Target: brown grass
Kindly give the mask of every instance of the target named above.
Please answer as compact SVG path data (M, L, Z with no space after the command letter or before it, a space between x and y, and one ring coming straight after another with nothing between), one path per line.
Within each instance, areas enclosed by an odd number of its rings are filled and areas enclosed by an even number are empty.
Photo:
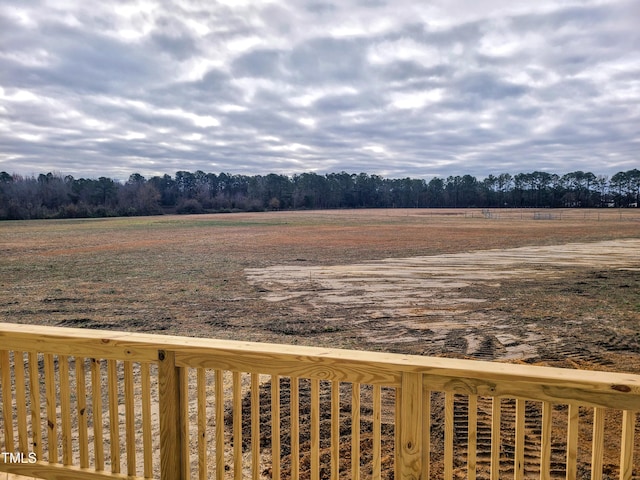
M640 238L640 213L633 210L552 211L553 220L534 220L535 210L495 210L490 220L479 210L363 210L355 211L285 212L245 214L50 221L0 222L0 321L7 322L113 329L209 337L465 357L470 334L485 342L488 359L504 350L499 334L506 329L523 337L535 326L537 354L526 358L526 362L592 369L604 369L640 373L640 258L630 260L629 268L577 267L551 269L551 273L533 278L512 278L490 285L480 282L466 286L464 296L486 301L468 304L464 312L443 309L437 316L419 316L424 304L393 318L338 303L328 306L314 303L313 298L275 302L265 300L265 287L249 281L245 270L285 265L298 267L353 264L377 260L530 246ZM461 318L470 324L479 317L484 321L477 325L451 329L436 349L428 343L435 330L414 328L416 320L442 325ZM379 332L400 329L395 341L377 342L371 332ZM404 342L409 333L421 341Z
M265 341L364 348L357 327L350 323L318 332L317 321L328 312L296 312L295 304L265 302L258 288L248 283L244 270L278 265L336 265L380 259L462 252L529 245L545 245L640 237L640 215L633 211L564 211L554 211L562 220L535 221L531 210L497 210L498 219L485 219L479 210L363 210L357 211L283 212L247 214L81 220L12 222L0 223L0 320L10 322L78 326ZM535 286L515 280L503 283L500 289L479 293L491 296L492 303L477 308L530 318L550 316L581 319L595 308L626 321L638 322L637 277L633 272L592 272L587 268ZM337 304L331 313L333 317L342 317L345 313ZM575 296L575 289L588 293ZM285 325L299 325L293 330Z

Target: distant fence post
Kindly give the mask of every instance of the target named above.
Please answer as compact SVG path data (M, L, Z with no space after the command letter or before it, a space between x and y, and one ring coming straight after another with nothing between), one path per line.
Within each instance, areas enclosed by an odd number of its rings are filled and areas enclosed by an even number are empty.
M398 463L398 471L400 480L422 480L423 442L423 400L422 373L405 373L402 376L400 405L395 406L399 408L398 417L398 429L399 441L398 445L399 451L395 453Z
M183 411L188 405L181 405L184 398L184 369L176 366L174 352L159 350L158 355L159 420L160 432L160 480L175 480L188 478L188 459L184 454L185 450L184 446L188 441L184 434L185 429Z

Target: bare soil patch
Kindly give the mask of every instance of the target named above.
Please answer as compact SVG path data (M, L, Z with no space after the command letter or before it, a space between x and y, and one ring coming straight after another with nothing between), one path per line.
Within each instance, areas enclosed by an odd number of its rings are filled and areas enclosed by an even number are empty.
M509 304L518 304L520 293L507 291L502 285L520 285L525 292L529 283L540 295L543 285L557 286L559 279L567 288L567 279L577 282L576 287L564 289L564 294L543 300L549 310L556 310L571 302L591 303L591 287L598 283L621 289L638 290L640 240L627 239L548 246L534 246L382 260L344 265L313 266L299 265L278 266L246 270L248 278L269 302L285 304L298 313L326 311L323 323L312 326L312 334L339 329L341 323L350 322L359 326L361 341L366 344L382 344L400 351L432 355L446 353L492 360L550 361L560 356L582 361L588 360L601 365L610 364L612 352L640 353L640 336L594 308L589 328L590 337L596 325L602 338L586 351L580 351L588 341L576 343L576 336L588 319L567 316L522 318L498 312L491 307L497 303L506 309ZM295 329L305 329L301 324L284 324L279 325L281 333L296 334ZM336 304L346 313L342 319L333 317ZM497 297L498 292L507 293L504 297Z

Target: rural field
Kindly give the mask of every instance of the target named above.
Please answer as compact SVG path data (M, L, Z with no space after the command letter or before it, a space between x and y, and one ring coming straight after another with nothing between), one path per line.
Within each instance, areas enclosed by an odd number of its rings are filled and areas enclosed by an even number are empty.
M0 222L0 320L7 322L108 329L388 351L426 355L441 355L640 372L640 211L600 210L400 210L352 210L13 222Z
M640 213L636 210L457 210L387 209L257 213L11 222L0 222L0 322L106 329L441 356L640 373Z

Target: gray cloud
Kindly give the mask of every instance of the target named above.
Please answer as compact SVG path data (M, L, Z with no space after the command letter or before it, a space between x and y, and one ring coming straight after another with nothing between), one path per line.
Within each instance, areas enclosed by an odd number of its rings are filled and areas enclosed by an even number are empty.
M579 169L608 175L637 166L640 140L637 127L640 123L640 37L634 21L640 13L637 2L620 0L566 3L553 0L524 4L495 0L479 3L460 0L417 5L409 1L353 1L337 2L162 2L130 2L114 7L95 1L75 2L59 8L38 0L0 7L0 170L25 174L56 171L77 176L109 176L126 179L134 171L148 176L184 170L223 171L249 174L348 171L395 176L429 177L469 173L481 177L506 171L545 170L562 173Z

